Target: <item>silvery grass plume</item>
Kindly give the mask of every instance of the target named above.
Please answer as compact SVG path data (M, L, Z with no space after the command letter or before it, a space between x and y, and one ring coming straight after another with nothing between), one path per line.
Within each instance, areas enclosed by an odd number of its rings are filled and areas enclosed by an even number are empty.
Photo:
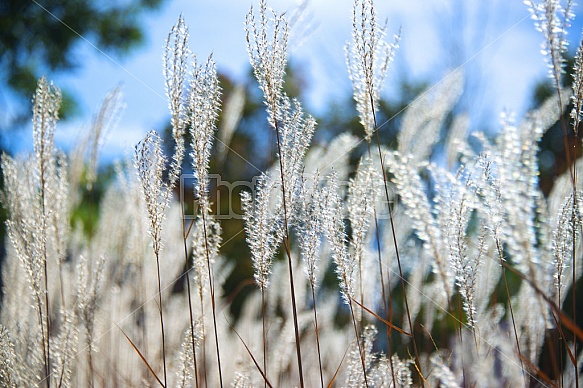
M272 176L268 175L263 175L258 178L255 190L255 197L245 191L241 193L242 206L248 243L251 253L254 270L254 278L257 285L262 289L266 289L269 284L272 262L279 246L284 233L282 225L281 215L279 211L279 206L275 207L273 201L273 196L278 199L278 187Z
M58 119L58 113L62 97L59 89L47 83L45 78L40 79L34 99L33 114L33 132L35 160L34 167L35 179L40 190L41 222L40 234L42 239L48 238L56 252L57 263L60 269L63 260L65 259L69 233L69 202L68 166L66 157L61 153L57 152L54 146L54 133ZM47 241L41 241L45 251L45 264L47 259L46 255Z
M198 228L202 235L194 240L194 250L198 250L202 256L195 259L200 263L205 260L208 278L211 303L218 374L220 386L223 387L223 378L219 342L219 336L216 315L215 282L212 265L217 256L221 240L221 231L219 223L212 218L208 187L208 174L209 164L214 135L220 107L220 95L221 91L215 64L211 55L204 65L198 65L194 57L188 97L187 115L191 138L191 154L193 171L196 179L194 190L195 195L199 200ZM196 271L201 272L202 267Z
M376 327L372 325L368 325L363 329L362 338L364 356L366 368L367 380L364 379L363 369L361 365L361 358L358 347L353 343L347 358L347 363L345 381L344 386L351 387L385 387L396 388L409 387L413 386L412 372L409 365L414 364L414 360L401 360L397 355L393 355L389 358L382 352L375 353L374 349L374 345L377 340L378 331Z
M269 18L266 0L260 0L259 15L255 14L253 6L246 17L245 26L247 49L254 74L265 97L269 123L276 130L277 125L279 106L283 91L284 79L287 64L289 31L289 26L283 14L278 14L272 10Z
M119 120L125 108L125 104L123 100L123 88L118 86L107 93L98 109L94 115L88 132L82 135L76 146L68 155L69 161L69 185L72 190L69 201L71 209L77 207L82 198L81 183L85 179L85 188L90 191L93 190L93 186L97 178L98 163L103 144L108 134L115 130L119 122Z
M221 235L221 224L213 218L210 213L205 215L205 220L198 218L194 221L190 232L192 236L193 276L199 288L199 292L201 296L208 290L204 287L209 278L207 258L207 252L211 264L214 264L215 260L219 255L219 251L222 240Z
M572 0L567 0L563 7L563 0L543 0L541 3L534 0L526 0L523 2L527 5L532 18L535 22L535 27L543 36L544 40L541 46L541 52L544 56L549 68L549 74L558 90L561 84L561 77L564 72L565 60L564 55L568 50L567 31L570 26L571 21L575 16L572 10L574 3Z
M354 258L349 255L347 247L347 238L345 230L342 199L338 194L338 183L334 172L330 177L324 192L324 203L325 209L324 213L325 227L325 233L326 237L329 242L332 253L332 257L336 266L336 273L339 281L341 293L344 303L351 305L351 299L355 297L354 288L354 277L355 263Z
M190 343L195 342L195 349L198 349L201 345L204 339L202 336L202 327L203 323L202 320L197 320L194 331L195 335L194 340L192 337L193 330L187 329L184 333L184 338L181 347L179 362L179 368L176 373L177 377L177 386L183 388L192 387L192 382L194 378L192 368L195 356Z
M393 43L385 42L386 26L379 25L376 19L376 11L372 0L355 0L353 8L352 40L347 44L345 48L349 77L352 82L354 90L353 94L361 122L365 130L365 139L369 141L375 129L375 113L378 107L388 66L393 59L401 35L395 35Z
M541 259L537 241L535 222L539 202L542 195L538 187L538 176L537 157L538 143L543 133L543 128L536 119L519 126L515 125L512 118L503 116L501 135L494 146L481 139L482 155L490 161L486 163L488 167L488 182L483 182L484 187L478 187L488 207L484 210L492 217L489 221L489 225L499 225L499 229L501 241L505 243L518 269L532 276L535 281L540 274L537 270L541 263Z
M163 74L165 81L166 96L168 100L168 105L171 115L171 124L174 138L182 138L188 121L186 115L186 101L184 92L187 86L188 75L187 73L189 65L188 61L191 54L189 48L189 37L188 28L185 23L183 17L179 16L178 22L174 25L168 35L164 49L163 62Z
M99 258L95 264L91 263L85 256L80 256L77 268L78 277L77 284L78 289L77 310L80 322L85 330L85 351L87 352L89 361L89 385L93 385L93 370L94 368L92 358L93 353L97 351L95 341L95 316L100 296L100 288L103 276L105 261L104 257Z
M209 212L208 193L208 167L220 106L220 88L215 64L211 56L204 65L197 65L195 57L193 67L188 102L187 114L190 127L192 154L192 164L196 180L195 192L201 199L202 211Z
M163 73L165 80L165 87L171 118L172 134L175 144L174 152L168 176L170 191L174 188L179 177L185 150L184 135L190 119L187 115L187 102L185 96L186 83L188 82L188 63L191 53L188 46L188 42L189 38L188 29L181 15L177 22L173 27L167 38L163 58Z
M555 229L553 233L552 239L554 262L554 279L556 302L558 306L562 306L564 300L567 295L565 291L572 282L572 276L569 276L568 283L565 278L569 275L566 271L568 267L574 265L571 261L573 254L573 247L580 238L580 230L582 223L581 203L583 200L582 192L578 190L577 195L578 199L576 200L577 206L574 206L573 195L570 195L565 201L560 210Z
M288 97L283 90L285 72L287 64L287 45L289 34L289 26L284 16L271 10L273 17L268 19L266 2L261 0L258 21L252 7L247 16L246 21L247 48L251 64L264 96L268 114L268 122L276 132L278 146L279 166L281 176L284 207L286 222L290 222L293 216L297 193L302 182L301 175L303 168L303 160L308 148L316 126L314 118L309 115L305 115L299 101Z
M59 328L59 332L53 340L52 373L50 377L56 386L71 386L75 372L79 372L80 367L76 363L76 359L78 355L77 346L79 342L79 318L77 312L71 309L63 309L60 311ZM90 356L93 349L86 349L87 352Z
M348 219L351 225L350 254L353 258L357 269L360 299L360 303L365 303L365 294L369 295L375 292L366 292L373 289L370 283L374 283L370 262L371 257L368 246L370 242L367 238L369 235L371 222L376 215L375 210L375 205L379 198L380 190L379 183L383 181L378 172L378 168L374 167L371 157L363 157L360 161L354 178L349 181L348 189L347 202ZM367 303L373 300L366 300Z
M145 138L136 146L135 153L135 166L142 189L143 199L145 200L149 223L149 232L152 238L152 246L156 259L156 263L158 282L158 292L160 323L161 331L161 344L163 363L164 385L167 381L165 335L163 313L162 293L160 263L160 251L162 247L162 227L166 209L169 205L172 193L171 189L166 182L163 181L163 174L165 166L165 157L162 152L161 145L161 140L157 133L153 130L148 132Z
M583 40L577 50L575 57L575 63L572 75L573 75L573 80L571 100L573 106L570 115L572 122L572 127L577 138L578 138L579 125L580 125L583 118Z
M305 116L301 106L300 102L295 99L289 99L285 94L281 101L279 125L280 140L279 151L280 163L279 168L282 181L282 190L285 195L283 202L286 207L288 222L292 222L294 214L296 213L296 205L299 200L298 195L303 181L302 174L304 166L303 161L316 127L316 120L310 115Z
M99 157L99 153L102 147L105 136L116 128L125 107L123 100L123 91L121 85L108 92L105 97L99 110L93 120L92 127L89 133L88 145L89 151L89 162L86 177L88 190L91 190L97 178L97 165Z
M361 363L361 358L364 358L364 363L366 367L366 373L372 378L372 369L377 360L378 355L373 352L373 346L375 338L378 333L377 329L373 326L369 325L363 329L362 338L362 351L356 344L352 344L350 352L347 356L346 379L345 383L347 387L367 387L368 383L364 376L364 372ZM362 356L361 352L364 352L364 357Z
M295 343L300 386L304 387L299 327L294 282L294 274L291 253L289 228L296 213L296 207L302 182L303 160L315 129L315 120L310 116L305 117L300 103L295 99L290 99L283 90L284 75L287 62L287 46L289 35L289 26L284 16L273 12L273 17L268 21L266 1L260 1L259 21L257 20L252 7L246 18L246 26L247 48L251 64L264 96L270 126L274 129L277 140L278 159L283 217L283 241L287 256L291 303L295 333Z
M421 171L427 168L427 162L415 167L415 163L411 163L412 155L402 155L397 151L393 151L386 154L387 164L389 170L394 176L393 182L398 190L400 201L404 206L405 211L417 236L422 243L424 251L428 253L432 263L431 269L436 275L436 283L438 292L435 296L440 304L447 304L452 294L452 273L450 265L446 262L447 256L444 235L446 231L446 225L440 225L440 221L445 221L445 218L439 217L440 213L433 207L420 174Z
M7 388L15 388L22 385L23 381L22 382L19 367L20 363L17 355L15 352L15 347L12 341L10 334L4 326L0 325L0 385Z
M152 238L152 244L155 255L158 255L161 249L162 227L165 212L170 200L171 192L167 184L163 179L163 174L166 160L161 147L161 140L159 136L155 131L151 130L147 134L145 138L136 146L135 153L135 167L137 171L139 181L141 184L142 192L146 205L147 213L149 220L149 232Z
M419 163L430 159L433 149L440 139L440 135L445 119L452 111L463 91L464 75L461 70L455 70L449 74L438 84L424 92L409 105L402 118L401 127L398 137L398 149L401 154L410 158L410 163Z
M194 250L202 256L194 258L200 260L207 261L212 260L217 256L220 243L220 225L211 216L211 206L208 189L208 172L213 140L220 108L220 87L215 63L211 55L204 65L198 65L194 56L187 100L186 117L191 137L191 150L192 165L195 177L195 197L199 199L201 217L197 219L195 233L199 238L194 238Z
M482 224L478 238L478 247L477 252L469 252L468 242L471 240L467 233L468 226L471 214L477 206L473 203L473 193L469 193L467 189L469 185L464 186L456 182L452 186L450 190L450 194L447 205L448 219L448 226L446 234L448 245L449 261L455 273L456 284L463 299L463 307L468 319L468 325L471 329L475 328L477 320L476 301L475 301L478 276L479 270L487 250L485 238L486 234L485 228ZM458 174L458 179L462 178Z
M61 293L61 304L64 304L62 273L62 263L65 259L69 233L68 214L68 183L66 170L67 166L64 156L58 155L54 146L54 133L58 119L58 112L61 100L61 92L43 77L39 80L33 101L33 134L34 156L26 160L15 160L5 154L2 159L5 184L3 195L3 201L9 217L6 223L7 233L29 281L34 301L34 308L38 317L39 349L33 349L41 361L39 365L30 365L31 369L44 378L49 378L51 361L51 307L49 303L50 295L56 288L49 289L49 278L58 267L58 282Z
M315 288L318 284L319 262L320 249L324 230L322 215L324 211L323 199L324 193L324 189L319 187L319 175L314 175L308 184L307 180L302 186L300 196L302 200L299 206L299 213L296 228L297 235L300 252L304 265L304 271L309 283L311 287Z
M552 296L554 287L550 267L552 260L551 229L546 210L548 205L538 187L537 144L544 131L557 120L560 112L556 96L542 106L539 110L532 113L518 126L506 118L502 123L503 131L497 142L492 144L481 136L477 136L481 144L482 154L476 158L483 171L481 179L475 180L477 192L482 203L479 209L494 240L496 253L501 264L505 261L509 262L542 290ZM542 347L541 331L550 323L547 304L533 290L528 284L523 283L516 297L511 298L512 325L517 337L521 339L517 346L520 354L535 363ZM533 310L541 313L532 314Z
M439 388L456 388L460 387L460 378L453 373L449 366L445 364L445 359L437 353L433 353L430 358L430 362L433 367L431 377L435 385L439 384Z

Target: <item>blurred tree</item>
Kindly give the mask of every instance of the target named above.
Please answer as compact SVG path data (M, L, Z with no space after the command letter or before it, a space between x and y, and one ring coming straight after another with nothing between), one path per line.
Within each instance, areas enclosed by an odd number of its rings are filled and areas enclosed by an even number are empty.
M116 55L124 54L142 42L144 36L139 20L144 11L153 10L165 0L128 0L124 1L106 0L97 2L81 0L1 0L0 5L0 84L4 92L2 98L21 99L14 117L6 118L0 121L0 129L15 127L24 120L30 117L30 105L25 103L34 93L37 80L41 75L74 69L82 64L74 49L80 40L88 39L101 50ZM75 111L74 99L64 90L64 100L61 110L64 116Z
M562 97L564 104L568 104L565 108L562 119L546 131L541 140L538 153L540 178L539 179L539 185L541 189L546 196L551 192L556 178L568 170L565 154L565 144L575 148L575 155L579 158L582 152L580 140L576 138L572 126L572 120L570 117L570 113L573 106L569 98L573 82L572 74L575 61L571 55L566 58L566 74L562 79L563 83L562 87L567 89L568 93ZM539 107L544 101L557 93L556 89L552 84L551 79L544 79L536 84L533 91L532 102L532 108ZM563 125L565 125L567 137L566 144L564 138Z
M87 39L101 50L114 55L126 54L143 41L144 35L139 19L143 12L155 9L166 0L127 0L121 1L109 0L97 1L75 0L1 0L0 5L0 101L6 100L16 101L14 111L8 115L6 108L0 110L0 151L5 151L5 143L2 139L7 135L6 131L20 127L31 117L32 111L30 102L36 88L38 77L48 73L55 73L74 69L81 65L83 58L79 58L74 48L80 41ZM82 194L91 197L90 205L75 210L73 217L84 221L93 220L93 222L84 222L86 232L90 233L96 217L102 187L98 184L98 190ZM63 90L63 101L61 107L61 117L65 117L75 111L76 105L73 97L67 90ZM6 211L0 206L0 266L5 253L5 229ZM0 179L0 190L3 186L3 179ZM0 106L6 107L6 103L0 102Z

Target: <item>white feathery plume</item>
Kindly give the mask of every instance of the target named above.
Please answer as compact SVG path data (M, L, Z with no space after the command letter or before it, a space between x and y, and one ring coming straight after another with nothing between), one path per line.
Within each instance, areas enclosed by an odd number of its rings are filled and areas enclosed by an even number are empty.
M15 352L14 344L8 331L4 326L0 325L0 386L8 388L15 388L22 385L19 371L17 354Z
M278 14L272 10L269 18L266 0L260 0L259 15L256 16L252 7L245 20L245 25L247 49L254 74L264 95L270 124L275 130L278 114L278 108L283 92L284 77L287 65L289 30L289 26L283 14Z
M355 260L348 253L343 211L342 200L338 194L338 183L334 172L328 180L328 184L324 190L324 225L326 238L329 242L332 253L332 257L336 266L336 272L343 300L347 305L351 305L351 300L354 296L354 280Z
M583 199L580 190L577 194L578 199L576 200L577 206L573 206L573 195L569 196L565 201L559 213L556 227L553 233L552 240L554 274L553 274L557 300L556 301L557 305L561 306L567 294L566 290L573 282L572 276L566 271L573 256L573 236L578 241L580 234L580 228L582 224L581 203Z
M564 55L568 50L567 31L571 24L571 21L574 17L573 8L574 4L573 0L567 0L563 7L562 0L544 0L540 2L533 0L526 0L523 2L527 5L532 18L535 22L535 27L543 36L544 40L541 46L541 53L545 56L549 69L549 75L555 82L555 86L560 87L562 74L564 73L565 60Z
M171 116L172 136L175 142L175 149L168 177L169 187L173 188L178 180L185 151L184 136L189 119L187 113L185 91L188 80L188 60L191 54L188 45L189 36L188 29L181 14L178 20L169 33L166 42L163 59L163 73L165 80L165 87L168 104Z
M400 39L400 34L395 35L393 43L385 42L386 26L379 25L376 19L376 10L372 0L355 0L353 8L352 40L347 44L345 48L349 77L353 85L353 93L361 123L365 130L365 140L370 140L375 128L375 115L381 95L389 63L392 61Z
M296 228L297 232L298 244L300 248L301 256L304 263L304 271L311 286L316 288L317 282L317 278L319 270L318 265L323 229L323 190L318 187L319 176L315 175L310 183L303 184L301 196L302 200L300 203L299 215Z
M154 253L158 256L162 246L161 242L162 236L162 225L165 211L169 203L171 192L166 184L163 180L163 173L166 161L161 148L161 140L157 133L153 130L148 132L145 138L136 146L135 153L135 165L139 181L141 185L143 197L145 200L149 221L149 232L152 238Z
M89 135L89 163L86 177L88 190L91 190L97 178L97 167L100 151L104 140L108 133L115 129L125 108L125 104L123 101L123 90L120 85L106 94L101 106L94 118Z
M374 167L372 161L369 157L365 157L360 160L354 179L349 180L347 202L348 218L350 222L352 233L350 242L351 250L350 254L358 267L358 272L359 292L362 294L360 298L364 298L365 288L373 288L368 285L365 286L365 281L364 277L369 263L368 262L367 236L370 229L370 224L375 216L375 204L379 198L380 190L379 183L383 181L378 172L378 169Z
M577 50L575 57L575 63L574 67L572 91L571 101L573 105L570 115L572 122L574 132L576 137L578 137L579 126L583 117L583 40Z
M463 70L456 70L447 75L439 84L424 93L418 98L414 100L404 113L398 138L398 150L403 156L408 156L412 163L419 163L428 160L434 146L439 140L443 123L463 92L464 78Z
M447 228L447 235L449 260L455 272L456 283L463 298L463 306L468 318L468 324L470 328L475 328L477 320L476 304L475 299L478 271L484 256L486 250L485 241L485 229L481 228L481 233L478 238L478 251L475 257L469 255L468 238L466 231L473 206L469 197L471 194L466 191L461 185L457 185L451 188L451 196L449 200L449 217Z
M262 289L266 289L269 284L269 279L273 258L276 253L283 235L283 226L281 218L279 214L273 212L271 205L271 201L272 195L277 194L277 186L273 178L267 175L262 175L257 181L255 189L255 199L250 193L245 191L241 193L241 197L243 213L243 217L245 221L245 228L252 258L253 266L255 270L254 279L258 286Z
M214 133L216 130L216 124L220 108L220 88L215 63L211 56L204 65L198 65L194 62L192 78L190 85L190 92L188 98L188 110L192 151L191 155L193 168L196 179L195 193L201 198L202 211L209 211L208 196L208 171Z

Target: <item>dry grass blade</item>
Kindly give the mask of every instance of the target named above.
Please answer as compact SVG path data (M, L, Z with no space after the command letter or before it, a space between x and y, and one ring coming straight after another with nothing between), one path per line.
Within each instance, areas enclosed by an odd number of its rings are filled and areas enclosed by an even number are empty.
M525 275L519 271L509 265L508 263L504 262L504 267L509 269L523 280L527 282L535 291L538 294L545 300L553 312L558 315L561 320L561 323L565 325L569 330L571 330L577 339L583 341L583 331L572 319L562 312L560 308L537 286L534 282Z
M550 379L543 371L531 362L528 358L521 354L519 354L519 356L526 365L533 371L534 371L537 376L541 378L548 384L552 387L557 387L557 384Z
M327 386L327 388L331 388L333 385L340 371L342 365L348 353L349 348L347 348L340 363L333 376L331 380Z
M262 369L245 342L233 326L229 323L229 325L231 329L237 336L238 337L252 359L257 369L263 378L265 383L271 388L273 387L272 385L267 378L267 377Z
M411 334L396 326L390 322L381 317L377 314L363 305L353 298L351 297L352 301L367 312L372 315L386 325L400 333L407 336L411 337Z
M137 347L128 336L120 327L116 325L131 345L152 374L160 385L160 386L165 387L163 383L157 375L144 356Z
M577 361L575 356L566 342L567 340L562 333L561 324L568 328L578 340L583 340L583 331L572 319L562 312L560 308L531 280L525 275L505 262L503 262L504 267L509 269L532 287L538 295L542 297L554 313L558 316L559 320L555 319L558 328L561 333L561 336L566 345L566 349L573 365L577 367Z

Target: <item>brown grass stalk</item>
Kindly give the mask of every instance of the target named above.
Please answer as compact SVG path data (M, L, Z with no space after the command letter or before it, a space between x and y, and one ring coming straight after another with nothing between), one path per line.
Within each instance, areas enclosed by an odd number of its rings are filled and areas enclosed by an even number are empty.
M190 233L191 229L194 224L194 218L191 222L187 231L185 231L184 224L184 220L181 221L182 225L183 240L184 254L186 272L187 294L188 303L189 311L189 319L191 334L191 343L193 354L193 365L194 369L195 383L197 388L199 387L198 374L197 356L195 343L194 322L191 291L190 278L189 274L190 270L190 265L188 257L187 243L187 239ZM184 205L183 201L180 201L182 215L184 215Z
M372 113L377 146L383 180L383 186L389 214L392 238L398 265L400 282L402 289L408 323L410 327L416 367L420 375L420 380L423 388L425 386L425 382L423 376L419 354L415 338L415 332L411 316L404 279L396 233L393 215L393 209L391 205L385 166L380 143L379 129L377 125L376 112L375 112L373 96L369 94L370 101L372 109Z
M282 187L283 206L284 216L284 234L285 232L283 243L287 257L289 274L292 310L294 323L295 344L298 367L300 386L302 388L304 387L304 383L302 363L299 330L295 292L291 251L289 245L289 237L288 214L286 199L286 192L284 174L284 166L282 156L281 141L277 119L274 118L278 152L279 156L280 176Z
M203 228L207 265L209 280L210 291L213 322L215 344L217 353L217 359L219 379L220 384L221 388L223 387L223 377L222 372L220 350L218 334L216 315L216 311L215 292L214 285L213 272L211 266L211 261L208 244L208 237L206 223L206 206L203 205L201 215L202 213Z

